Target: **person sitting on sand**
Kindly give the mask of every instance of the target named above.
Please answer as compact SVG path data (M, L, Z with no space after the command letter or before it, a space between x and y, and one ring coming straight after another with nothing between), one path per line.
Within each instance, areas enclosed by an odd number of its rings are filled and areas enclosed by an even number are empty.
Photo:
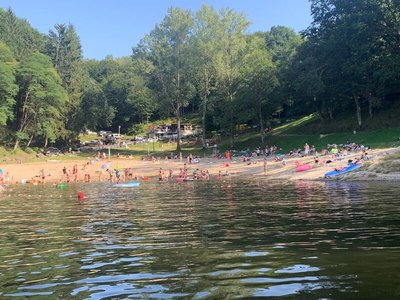
M195 180L199 179L199 169L198 168L194 170L192 175Z
M87 183L91 182L91 178L89 173L85 173L84 176L84 182Z
M251 160L250 157L243 156L243 162L247 162Z
M45 175L44 169L41 169L40 172L40 177L42 181L43 184L45 181L46 176Z

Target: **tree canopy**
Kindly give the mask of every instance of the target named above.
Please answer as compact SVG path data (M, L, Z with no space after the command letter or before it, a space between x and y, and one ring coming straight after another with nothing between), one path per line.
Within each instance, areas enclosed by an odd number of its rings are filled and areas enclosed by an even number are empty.
M207 138L216 130L230 137L234 147L236 129L241 124L248 124L259 129L264 144L264 130L278 116L290 117L316 113L322 122L334 119L339 115L352 113L351 117L362 129L366 119L373 119L377 110L386 109L397 103L400 95L400 1L394 0L310 0L313 22L300 34L289 28L278 25L264 31L248 33L250 21L242 14L228 8L218 11L204 4L197 12L171 7L161 21L133 48L131 57L114 58L110 55L102 60L87 60L83 58L80 39L73 24L57 24L45 36L32 28L28 21L18 18L11 9L6 11L0 8L0 129L15 140L15 146L44 145L51 143L68 144L84 130L116 129L121 127L124 132L133 132L136 125L166 117L174 117L179 128L183 115L189 110L201 120L203 131L202 141L205 148ZM181 147L178 129L177 150Z

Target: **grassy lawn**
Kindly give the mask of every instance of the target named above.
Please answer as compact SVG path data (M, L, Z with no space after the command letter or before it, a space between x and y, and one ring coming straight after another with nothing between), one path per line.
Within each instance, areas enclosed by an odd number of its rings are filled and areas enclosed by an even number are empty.
M275 145L283 149L284 153L296 148L303 148L304 144L314 145L318 150L330 144L343 144L353 142L374 148L396 147L400 145L399 136L400 138L400 128L376 129L378 130L359 131L355 134L352 132L345 132L322 134L315 134L301 133L301 128L305 126L311 122L315 121L316 116L310 115L286 124L274 128L273 131L265 135L264 145ZM260 132L250 131L238 135L235 141L235 147L237 150L252 149L262 146ZM226 150L230 148L230 142L228 138L223 138L219 149Z

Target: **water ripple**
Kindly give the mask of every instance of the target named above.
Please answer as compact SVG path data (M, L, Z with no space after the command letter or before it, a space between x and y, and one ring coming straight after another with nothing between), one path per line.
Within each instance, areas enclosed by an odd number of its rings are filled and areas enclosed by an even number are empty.
M113 189L110 184L69 185L62 191L49 186L19 186L0 200L0 290L0 297L105 299L118 298L175 298L208 299L303 296L313 298L334 298L394 298L397 290L400 253L399 193L396 185L370 183L314 182L281 182L258 180L247 181L230 179L222 182L195 182L187 184L147 182L132 190ZM87 197L85 201L77 201L76 193L83 190Z

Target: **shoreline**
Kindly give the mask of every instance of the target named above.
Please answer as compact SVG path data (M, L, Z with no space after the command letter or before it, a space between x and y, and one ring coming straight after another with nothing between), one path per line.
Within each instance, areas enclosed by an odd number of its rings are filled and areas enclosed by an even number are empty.
M3 184L10 185L28 183L38 184L43 183L58 183L67 182L67 177L63 172L64 168L69 175L69 182L75 182L73 171L75 165L78 182L85 182L85 175L90 175L90 182L109 181L109 176L103 165L108 164L110 170L120 169L122 174L124 169L128 168L132 169L133 178L140 178L147 177L157 181L160 168L167 176L171 168L173 172L173 177L178 177L180 168L184 167L185 161L173 160L164 160L148 161L126 158L114 158L102 160L93 159L86 161L80 159L72 160L64 160L50 159L44 162L16 163L1 165ZM268 157L266 161L266 173L264 173L264 162L263 157L251 158L250 162L245 162L239 157L232 160L212 158L201 158L199 163L187 165L189 178L195 169L209 171L211 180L215 179L220 171L223 175L227 171L231 177L243 177L260 176L267 179L290 180L320 180L324 178L324 174L336 168L340 168L346 165L348 159L355 159L361 152L350 154L329 164L315 165L313 157L291 157L285 156L285 164L274 161L273 157ZM366 180L379 181L396 180L400 179L400 173L382 174L373 174L362 168L360 171L343 175L337 178L328 180ZM364 165L375 165L383 158L400 150L397 148L368 150L370 158ZM296 162L313 165L311 169L303 172L295 172ZM330 155L318 157L321 160L329 159ZM124 181L131 181L135 179L130 179Z

